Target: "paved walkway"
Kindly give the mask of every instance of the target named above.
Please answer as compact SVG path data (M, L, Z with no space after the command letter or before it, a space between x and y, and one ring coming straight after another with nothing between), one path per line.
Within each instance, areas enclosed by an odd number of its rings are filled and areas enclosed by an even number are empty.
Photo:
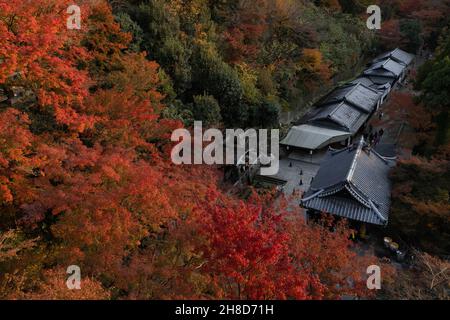
M406 110L402 113L398 110L398 106L390 102L389 99L382 104L381 108L377 111L369 122L369 124L373 126L373 132L378 131L382 128L385 131L379 143L381 149L387 145L395 145L397 156L400 158L406 159L410 157L415 141L411 138L414 134L414 129L407 124L406 119L408 110ZM411 79L407 78L405 83L396 88L393 93L400 92L409 93L416 96L418 93L414 91ZM416 56L416 59L412 69L418 69L426 60L427 54L420 56ZM381 112L383 113L383 117L379 117Z
M295 190L301 194L309 189L312 178L316 175L320 165L314 163L293 159L288 157L280 159L280 168L279 173L275 176L278 178L287 181L287 182L284 188L284 193L287 195L292 195Z

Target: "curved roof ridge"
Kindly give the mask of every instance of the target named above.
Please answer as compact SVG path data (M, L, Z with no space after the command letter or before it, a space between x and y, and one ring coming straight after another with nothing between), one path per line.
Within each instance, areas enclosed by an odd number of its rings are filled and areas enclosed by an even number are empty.
M324 189L320 189L320 190L309 196L305 198L301 199L301 202L307 201L312 199L316 197L322 193L323 191L324 193Z
M359 155L360 155L363 148L365 144L364 138L362 136L359 142L358 141L357 149L351 163L350 168L348 172L346 177L346 181L350 182L354 173ZM354 145L349 147L350 148L354 147L355 145L354 143Z
M346 146L345 148L339 149L335 149L330 146L329 147L329 151L330 151L332 156L333 156L340 153L345 151L349 149L350 146Z
M331 185L323 188L322 187L323 191L320 195L317 196L322 197L334 194L340 191L344 188L345 188L345 184L343 183L337 183L333 185Z
M345 187L350 193L354 198L357 201L361 204L368 208L370 208L370 204L369 202L371 201L369 197L356 186L350 181L348 181Z
M384 223L385 225L387 221L387 218L383 216L376 206L373 202L373 201L369 199L369 203L372 209L377 215Z
M387 157L383 156L377 152L374 148L370 147L370 151L368 152L373 153L378 157L384 162L387 164L389 164L389 160L395 160L398 158L396 157Z

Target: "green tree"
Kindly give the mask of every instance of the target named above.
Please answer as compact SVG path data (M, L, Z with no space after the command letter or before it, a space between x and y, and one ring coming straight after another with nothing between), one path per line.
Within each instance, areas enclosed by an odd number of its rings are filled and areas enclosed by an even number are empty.
M226 125L235 126L246 123L247 119L246 113L247 111L242 101L243 97L243 89L237 71L225 62L219 55L216 49L211 44L201 42L196 45L194 53L195 69L195 82L197 90L202 89L216 98L221 106L221 114Z
M406 40L405 49L410 52L417 52L421 44L422 40L420 35L422 31L421 25L419 21L414 19L401 19L399 25L400 31L402 35Z
M161 0L153 0L135 7L132 7L129 12L132 19L141 27L144 32L143 46L149 54L149 59L155 59L170 76L173 80L175 89L179 95L183 94L191 85L191 53L189 39L183 36L180 27L180 21L178 16L171 11L165 1Z
M441 108L448 109L450 105L450 56L447 55L441 58L437 58L433 63L431 67L423 81L420 86L423 92L422 100L424 101L426 105L432 108Z
M252 126L269 128L278 126L279 122L280 105L273 99L264 98L263 101L256 105L251 108L251 112L249 118L249 120Z
M133 39L129 45L128 49L135 52L140 52L143 41L144 34L142 28L135 22L131 18L127 13L123 12L119 12L115 17L116 22L120 24L122 31L131 34Z
M445 28L437 49L435 58L422 66L419 71L416 86L422 91L421 100L428 109L435 117L435 121L437 125L436 140L436 145L443 145L449 141L450 122L450 38L447 27Z
M204 94L206 95L200 95L194 96L193 113L195 120L201 120L204 124L208 125L215 124L219 123L221 120L220 107L217 101L213 96Z

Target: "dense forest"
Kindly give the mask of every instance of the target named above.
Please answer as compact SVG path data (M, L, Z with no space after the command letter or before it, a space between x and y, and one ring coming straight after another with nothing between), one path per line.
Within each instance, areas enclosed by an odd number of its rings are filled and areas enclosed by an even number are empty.
M73 1L59 0L28 1L0 0L0 93L21 91L21 99L9 104L0 102L0 299L14 299L339 299L345 296L376 298L376 292L366 289L366 267L371 264L383 265L384 277L390 284L383 294L387 298L422 298L414 293L428 285L427 264L442 267L450 250L449 164L450 48L449 1L377 0L383 14L383 28L377 32L366 27L368 1L362 0L150 0L78 1L81 8L81 30L66 29L67 8ZM412 157L400 160L392 175L393 183L392 227L413 242L420 254L416 267L401 274L373 254L359 254L349 236L352 232L345 222L335 224L327 216L315 224L305 224L298 206L293 208L286 199L274 201L274 191L249 189L244 195L233 193L218 168L207 166L175 166L170 159L172 130L191 126L195 119L213 127L279 128L283 112L303 112L317 95L350 78L378 53L398 46L415 53L426 48L433 56L413 75L416 94L392 96L391 102L408 111L405 120L414 130ZM81 266L83 290L66 290L66 268L71 265ZM432 298L445 298L440 287L420 291Z

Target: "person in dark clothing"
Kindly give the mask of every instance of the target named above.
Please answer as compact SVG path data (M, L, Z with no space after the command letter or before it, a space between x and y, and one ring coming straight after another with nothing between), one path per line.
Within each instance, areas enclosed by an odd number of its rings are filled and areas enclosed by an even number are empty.
M379 136L382 137L384 133L384 129L383 131L382 127L379 131Z
M375 146L379 143L380 139L380 138L378 135L374 140L374 144L373 145Z

